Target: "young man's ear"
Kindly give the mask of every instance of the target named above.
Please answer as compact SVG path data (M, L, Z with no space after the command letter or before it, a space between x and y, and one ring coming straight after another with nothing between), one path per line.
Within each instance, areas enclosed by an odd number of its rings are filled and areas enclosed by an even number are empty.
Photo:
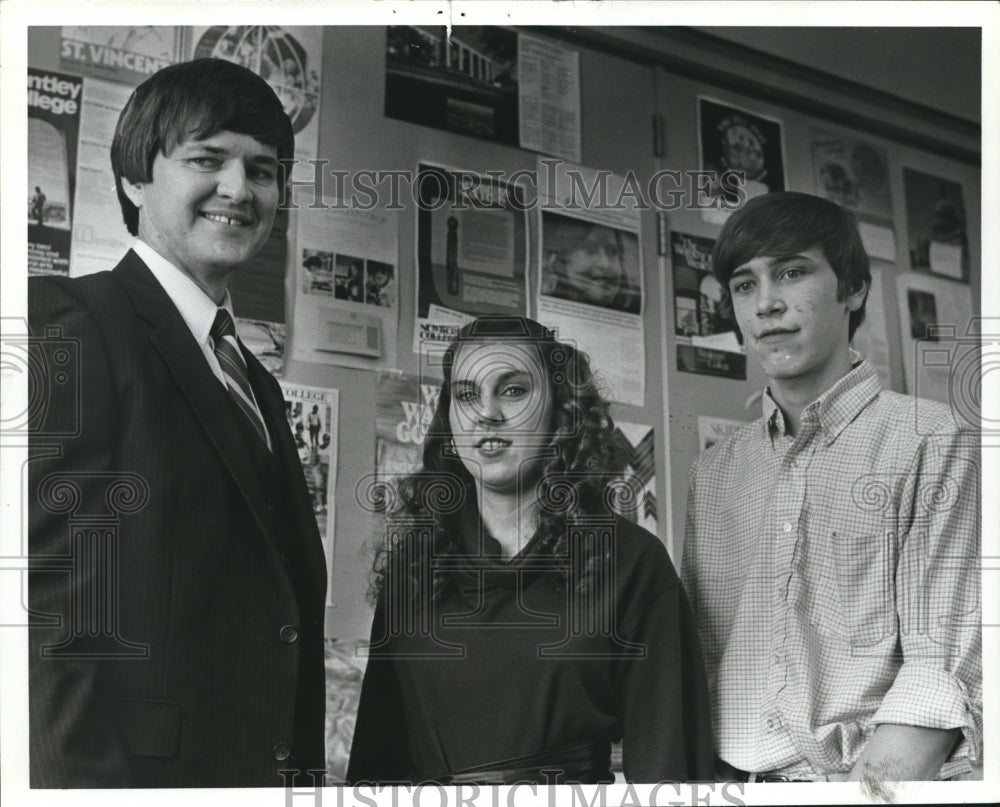
M859 310L863 304L867 296L869 289L870 283L866 281L861 284L857 290L849 293L846 299L846 304L849 311L853 312Z

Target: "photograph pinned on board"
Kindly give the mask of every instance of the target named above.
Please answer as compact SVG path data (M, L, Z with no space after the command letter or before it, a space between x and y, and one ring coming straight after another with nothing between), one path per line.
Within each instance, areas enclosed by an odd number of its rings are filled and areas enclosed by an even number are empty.
M962 185L954 181L904 167L904 180L911 269L930 272L968 283L970 259Z
M517 67L517 32L494 26L417 26L397 25L386 28L386 57L385 112L386 117L517 146L519 133Z
M304 271L302 291L307 294L333 296L333 274L334 254L326 251L307 249L302 249L302 267Z
M701 236L672 231L670 256L673 276L676 345L678 369L685 372L740 379L746 379L746 356L735 334L734 324L728 316L724 305L725 291L712 272L712 256L715 240Z
M334 277L334 298L341 299L360 303L364 303L364 260L354 256L337 254L335 262Z
M394 268L392 264L367 259L365 270L365 303L383 307L392 307L394 298Z
M642 304L637 234L628 231L561 215L550 211L542 211L542 273L541 293L553 297L638 315Z

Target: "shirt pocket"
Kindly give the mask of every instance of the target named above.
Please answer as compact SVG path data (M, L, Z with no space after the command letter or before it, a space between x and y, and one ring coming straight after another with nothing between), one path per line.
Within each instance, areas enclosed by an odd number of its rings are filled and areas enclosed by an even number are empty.
M870 532L855 532L843 530L832 530L831 535L835 559L840 626L853 647L872 647L896 635L895 582L896 549L894 537L890 531L874 529Z

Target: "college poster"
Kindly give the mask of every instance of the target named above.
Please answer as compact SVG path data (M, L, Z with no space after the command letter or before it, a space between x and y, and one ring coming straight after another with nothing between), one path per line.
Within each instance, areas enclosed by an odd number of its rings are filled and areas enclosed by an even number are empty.
M60 57L63 68L86 75L136 85L164 67L184 60L187 49L186 39L191 29L172 26L62 26L60 37Z
M397 25L386 28L386 72L384 113L390 118L516 146L518 142L518 38L515 32L492 26L421 26Z
M423 443L435 411L440 393L440 383L396 370L387 370L379 373L376 384L375 429L376 436L375 457L376 473L380 480L394 486L399 477L419 470L422 466Z
M714 223L723 223L740 201L738 194L728 185L719 181L723 174L733 171L740 172L744 178L743 186L747 199L770 192L785 190L785 176L782 125L779 121L705 97L698 97L698 107L700 167L717 175L711 190L712 197L720 197L726 206L703 210L703 218Z
M904 168L904 182L909 255L911 269L928 271L965 282L969 281L969 248L966 230L966 216L961 183L908 168Z
M26 204L28 221L28 274L69 275L73 216L74 212L72 203L76 178L77 155L82 101L83 79L65 74L29 68L27 78L28 94L28 183Z
M527 215L522 188L473 172L422 163L418 167L416 187L418 200L416 244L417 283L413 341L413 352L434 351L450 342L462 324L481 314L527 315Z
M326 556L328 579L332 579L332 566L334 554L335 514L334 490L337 473L337 440L339 424L339 391L279 382L282 389L287 422L296 445ZM328 586L327 605L333 605L332 586Z
M892 262L896 261L896 251L891 199L887 150L871 143L815 130L810 133L814 179L817 194L854 212L858 222L859 232L870 256Z
M674 284L674 328L678 369L685 372L739 379L746 379L746 355L736 338L732 321L726 318L722 309L724 289L711 272L711 257L715 240L675 231L671 233L671 249L670 253Z
M113 268L132 245L135 237L129 234L122 217L109 156L112 139L118 118L133 89L130 85L94 78L85 78L82 94L83 107L81 116L70 273L73 277Z

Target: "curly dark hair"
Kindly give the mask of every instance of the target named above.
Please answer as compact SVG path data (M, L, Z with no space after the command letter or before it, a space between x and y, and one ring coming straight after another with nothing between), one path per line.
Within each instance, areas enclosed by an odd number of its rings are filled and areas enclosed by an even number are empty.
M476 482L454 449L450 419L452 369L460 345L473 342L508 342L537 347L552 399L552 422L541 426L550 434L539 475L538 553L551 556L569 556L569 522L582 517L608 515L612 507L608 484L622 475L627 459L615 434L609 403L600 391L587 356L571 344L557 340L553 332L528 318L484 315L463 327L442 357L443 385L424 443L422 470L404 477L397 486L397 496L389 509L385 540L376 552L370 598L376 602L389 576L404 575L409 596L419 596L430 582L432 599L439 599L448 588L448 575L428 572L430 557L467 554L462 533L466 503L476 501ZM598 561L606 558L585 557L577 588L585 589Z

